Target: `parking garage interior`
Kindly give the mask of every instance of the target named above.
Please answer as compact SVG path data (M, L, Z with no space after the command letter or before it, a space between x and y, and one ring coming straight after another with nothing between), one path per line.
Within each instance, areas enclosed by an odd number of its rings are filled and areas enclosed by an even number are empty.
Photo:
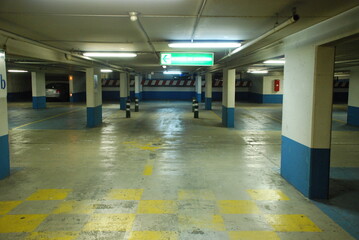
M356 203L359 196L359 24L358 20L359 6L356 1L276 2L256 1L252 2L224 0L176 1L104 1L101 5L91 0L50 2L39 0L33 2L4 0L0 4L0 69L1 77L0 108L0 239L70 239L182 240L217 239L359 239L359 209ZM174 54L213 54L213 64L175 64ZM186 44L233 43L237 46L221 48L193 46L189 49L170 47L173 43ZM134 54L133 58L91 56L86 53ZM166 59L172 53L173 64Z

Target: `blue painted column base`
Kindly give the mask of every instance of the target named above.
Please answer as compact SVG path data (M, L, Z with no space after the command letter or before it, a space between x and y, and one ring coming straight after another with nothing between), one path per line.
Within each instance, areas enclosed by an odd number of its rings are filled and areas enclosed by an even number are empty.
M348 106L347 121L348 124L351 125L355 126L359 126L359 107Z
M198 103L202 102L202 94L200 93L196 93L196 99L198 102Z
M87 127L92 128L98 126L102 124L102 105L95 107L87 107Z
M212 98L205 98L205 109L208 110L212 110Z
M32 103L33 109L45 109L46 107L46 97L44 96L41 96L37 97L32 97Z
M10 161L9 144L9 140L8 135L3 135L5 136L0 136L0 153L1 151L0 158L0 179L3 179L9 176L10 174Z
M233 108L228 108L224 106L222 106L222 122L223 126L224 126L228 128L234 128L234 115L235 109Z
M281 165L281 176L284 178L304 195L311 199L327 199L329 192L329 181L330 159L330 149L320 149L310 148L291 139L284 136L282 136Z
M128 98L126 97L120 97L120 110L126 110L126 102Z

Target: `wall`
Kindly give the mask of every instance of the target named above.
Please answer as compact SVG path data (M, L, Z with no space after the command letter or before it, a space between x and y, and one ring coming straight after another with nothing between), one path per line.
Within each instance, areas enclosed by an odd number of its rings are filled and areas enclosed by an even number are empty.
M31 73L7 73L7 90L8 92L7 99L9 102L18 101L31 101L32 97L31 75Z

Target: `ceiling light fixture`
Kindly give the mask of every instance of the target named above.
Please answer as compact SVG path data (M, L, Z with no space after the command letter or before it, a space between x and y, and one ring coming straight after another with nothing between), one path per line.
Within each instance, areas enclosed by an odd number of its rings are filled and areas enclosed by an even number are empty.
M9 69L8 72L15 73L26 73L29 71L25 70L21 70L13 69Z
M127 58L131 57L135 57L138 55L134 53L128 53L104 52L86 52L82 55L89 57L116 57L120 58L123 57L123 58L127 57Z
M183 43L185 42L181 42L177 43L171 43L167 45L171 48L237 48L241 46L241 43L235 42L191 42Z
M183 73L180 71L164 71L163 74L169 75L167 74L174 75L179 75Z
M267 74L268 72L268 70L248 70L247 73L258 74Z
M269 64L285 64L285 60L281 60L280 59L276 60L267 60L262 63Z
M133 11L134 12L129 12L130 20L134 22L138 20L138 13Z
M162 65L162 66L165 70L167 67L166 65Z
M101 72L104 73L109 73L114 72L110 69L101 69Z

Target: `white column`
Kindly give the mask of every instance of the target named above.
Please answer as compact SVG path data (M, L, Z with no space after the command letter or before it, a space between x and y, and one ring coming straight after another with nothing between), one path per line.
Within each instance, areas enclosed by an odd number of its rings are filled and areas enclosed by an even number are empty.
M223 84L222 105L222 123L225 127L232 128L234 127L234 123L235 101L235 78L236 74L235 69L224 69L223 74Z
M45 74L44 72L33 72L31 73L32 85L32 97L33 109L41 109L46 108L46 101Z
M140 75L135 75L135 97L140 100Z
M205 88L205 109L207 110L211 110L212 108L212 73L206 73L205 78L205 83L206 81Z
M102 122L102 91L101 74L100 69L91 68L87 68L86 71L86 91L87 113L87 127L95 127L101 124Z
M8 127L8 123L7 100L7 79L5 59L5 53L0 50L0 114L0 170L0 180L10 175L10 157L9 146Z
M122 110L126 110L126 103L128 96L127 83L128 85L127 77L127 73L125 72L121 72L120 75L120 109Z
M323 47L311 45L293 49L290 49L285 52L286 62L284 70L284 79L285 83L284 88L282 133L281 174L287 181L293 185L306 196L310 198L327 198L328 194L329 178L332 110L332 103L334 60L334 48L330 47Z
M359 67L355 68L352 68L350 74L349 86L348 107L347 123L351 125L358 126L359 126Z
M201 102L202 98L202 78L199 74L198 76L197 74L196 79L195 85L196 89L196 98L199 104Z

